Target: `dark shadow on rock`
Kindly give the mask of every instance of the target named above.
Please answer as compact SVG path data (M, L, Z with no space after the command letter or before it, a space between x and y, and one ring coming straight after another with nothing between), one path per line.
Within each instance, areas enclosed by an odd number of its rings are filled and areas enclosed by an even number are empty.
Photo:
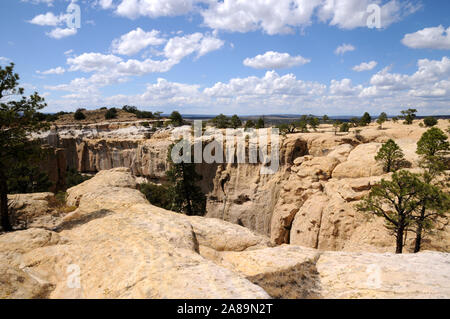
M321 298L320 291L320 281L319 274L316 267L315 262L308 261L285 270L273 272L247 277L251 282L261 287L272 297L276 299L316 299Z
M77 219L65 222L63 222L54 228L53 231L58 232L60 232L64 230L69 230L77 227L87 223L93 220L105 217L109 215L113 214L113 211L103 209L88 214Z

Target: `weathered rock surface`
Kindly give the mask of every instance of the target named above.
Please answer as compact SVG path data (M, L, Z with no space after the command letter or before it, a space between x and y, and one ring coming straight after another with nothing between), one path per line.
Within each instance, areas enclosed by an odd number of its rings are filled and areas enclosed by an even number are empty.
M54 199L54 194L46 192L47 193L20 194L8 195L8 203L11 223L15 229L23 229L31 227L35 227L52 228L58 222L60 213L51 204Z
M274 175L261 175L261 164L199 164L196 169L203 177L201 187L207 197L207 216L244 226L264 236L269 236L273 244L294 243L330 250L363 251L392 251L392 237L388 235L379 219L368 222L354 207L382 177L389 178L382 170L382 165L373 159L382 143L391 138L402 148L406 159L405 166L416 172L418 163L415 145L427 128L419 127L419 120L412 125L389 122L383 124L383 129L378 129L378 125L374 123L357 131L352 128L350 133L335 135L332 125L321 125L318 132L289 134L281 139L280 168ZM172 133L179 130L164 129L148 135L148 129L138 122L104 123L79 126L61 126L49 134L40 136L56 148L64 150L68 167L91 173L118 167L127 167L142 180L151 179L164 180L167 167L167 149L173 141ZM438 232L424 239L424 248L450 252L450 223L441 224ZM437 126L445 131L449 123L441 119ZM406 248L410 249L411 237Z
M355 149L351 151L346 161L338 165L333 172L333 178L354 178L376 176L383 174L383 166L374 159L381 145L380 143L369 143L365 144L358 145Z
M426 252L415 254L396 255L388 253L383 254L338 252L327 252L291 245L285 245L272 248L241 252L224 252L215 257L216 262L247 277L248 279L264 288L272 297L283 298L348 298L352 299L359 298L448 298L450 294L450 254L431 252Z
M198 254L199 242L216 247L217 233L210 239L206 231L199 231L200 242L196 236L195 229L186 217L151 206L136 189L132 188L135 184L129 170L119 168L101 172L94 178L68 191L70 200L79 205L77 211L65 217L55 232L44 232L34 229L1 236L3 260L15 261L1 266L8 268L2 281L1 293L6 297L38 297L43 296L53 298L268 298L267 292L244 278L205 259ZM247 233L248 242L237 247L231 243L230 249L245 249L247 245L256 245L264 240L242 228L241 233ZM70 277L72 269L80 272L81 287L74 286ZM240 231L232 229L237 225L231 225L228 234L238 236ZM26 278L17 284L14 279L19 276Z
M445 253L427 252L414 255L405 255L335 252L327 252L291 245L285 245L271 248L268 239L240 226L217 219L184 216L152 206L134 188L136 184L128 169L118 168L101 172L94 178L68 191L70 199L79 205L77 211L64 217L54 230L33 229L0 235L0 298L270 298L450 298L450 255ZM328 203L323 206L323 212L329 207ZM306 201L304 211L311 204Z

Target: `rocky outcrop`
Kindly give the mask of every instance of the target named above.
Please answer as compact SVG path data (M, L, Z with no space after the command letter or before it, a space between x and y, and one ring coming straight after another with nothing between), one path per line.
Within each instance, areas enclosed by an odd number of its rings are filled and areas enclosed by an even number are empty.
M244 278L205 259L198 254L199 242L205 245L218 244L203 230L199 230L201 241L197 240L195 229L186 217L151 206L138 191L132 188L136 184L128 169L118 169L102 172L89 181L69 190L69 201L76 203L79 209L63 218L53 232L32 229L1 236L2 267L7 269L2 276L0 293L2 297L94 298L265 298L269 297L265 291ZM258 245L258 236L252 235L248 243L253 246ZM228 248L245 249L245 243L238 247L232 245ZM231 230L233 236L240 236L239 231ZM13 280L19 276L26 278L18 282ZM244 236L248 236L248 230L242 229ZM79 270L80 286L76 279Z
M318 132L291 134L281 138L280 169L274 175L262 175L260 164L197 164L197 171L203 178L200 185L207 198L207 216L241 225L261 235L270 237L273 244L294 243L327 250L370 251L392 251L392 239L382 227L382 220L367 221L366 217L356 211L355 206L381 178L390 178L383 173L382 165L374 160L375 155L383 142L391 138L399 144L405 155L405 167L417 172L418 157L415 152L417 142L426 129L420 127L416 121L412 126L387 122L381 131L375 123L363 128L358 132L353 129L348 133L335 135L331 125L322 125ZM138 122L106 123L77 126L71 125L60 126L52 132L39 136L54 146L64 151L68 167L91 173L118 167L127 167L142 180L154 180L164 182L167 165L167 149L174 139L171 133L178 132L182 129L165 129L153 132ZM424 241L424 248L442 251L450 251L449 223L443 223L437 233L428 236ZM445 130L448 124L441 120L437 126Z
M142 126L142 122L132 122L130 123L109 123L85 125L70 125L55 127L50 131L34 136L54 149L64 150L65 163L67 168L72 168L85 173L93 173L117 167L129 167L134 175L157 179L164 178L167 162L167 149L172 142L170 138L170 131L162 130L153 133L150 128ZM58 172L54 171L50 174L54 175Z
M52 193L34 193L32 194L22 194L8 195L8 202L10 221L15 229L24 229L34 227L51 228L55 226L58 221L61 214L57 209L55 195Z
M101 172L90 180L69 190L69 200L79 206L76 211L63 217L53 230L31 229L0 235L0 298L254 298L450 298L449 254L427 252L411 255L329 252L291 245L271 247L267 238L256 234L243 227L220 220L185 216L151 206L135 188L136 183L128 168L119 168Z
M447 298L450 294L450 282L449 269L450 255L443 253L427 252L411 255L334 252L327 252L290 245L285 245L274 248L267 248L255 251L237 252L224 252L215 258L217 263L247 277L251 281L263 287L272 297L281 298L320 298L335 299L376 298L418 298Z

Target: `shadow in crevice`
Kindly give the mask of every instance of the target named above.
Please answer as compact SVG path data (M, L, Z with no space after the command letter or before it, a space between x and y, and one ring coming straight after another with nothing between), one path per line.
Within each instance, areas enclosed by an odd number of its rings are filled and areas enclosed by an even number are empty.
M308 261L285 270L283 270L247 277L248 280L264 289L270 296L276 299L317 299L321 298L320 278L314 261Z
M106 209L102 209L88 214L75 219L76 220L64 221L58 225L54 228L53 227L53 231L58 232L60 232L64 230L70 230L77 227L87 223L93 220L105 217L114 213L111 211Z

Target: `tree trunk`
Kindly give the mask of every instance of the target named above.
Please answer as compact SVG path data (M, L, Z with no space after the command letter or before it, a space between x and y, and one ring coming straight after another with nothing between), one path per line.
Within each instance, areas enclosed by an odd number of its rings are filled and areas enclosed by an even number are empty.
M9 219L8 206L8 199L7 197L8 193L8 189L7 180L4 174L0 170L0 215L2 230L8 232L13 230Z
M422 207L421 214L418 223L416 231L416 235L415 244L414 253L418 253L419 252L421 248L421 244L423 228L423 222L425 218L425 214L426 208L424 207Z
M419 252L421 248L422 232L422 224L418 225L416 235L415 244L414 253L418 253Z
M397 231L396 238L396 254L402 254L403 248L403 241L404 227L399 227Z

